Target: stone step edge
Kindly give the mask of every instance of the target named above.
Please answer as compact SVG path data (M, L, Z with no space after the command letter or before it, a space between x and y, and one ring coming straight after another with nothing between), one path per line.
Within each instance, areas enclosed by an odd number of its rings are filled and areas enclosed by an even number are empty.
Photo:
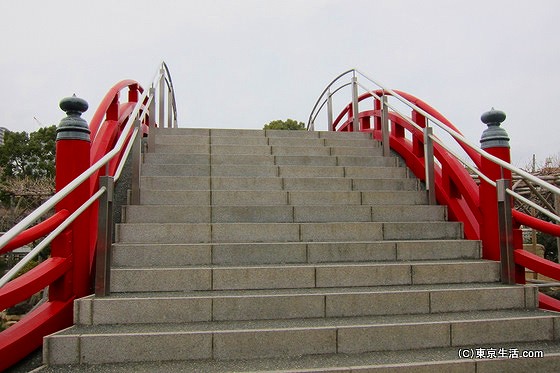
M171 138L177 141L159 141L157 138L155 145L167 147L168 146L220 146L245 147L296 147L335 148L353 147L360 148L381 148L381 142L377 140L364 138L308 138L286 137L281 138L264 136L263 137L253 136L247 136L242 138L243 140L254 139L263 140L261 144L252 144L244 145L234 141L230 142L212 142L212 138L223 138L223 136L197 136L167 135L166 138ZM306 142L313 143L308 145L302 144ZM338 141L342 143L332 143L332 141ZM190 141L186 139L192 139L195 141ZM201 141L204 139L209 141Z
M241 205L232 205L212 204L206 205L176 204L129 205L123 206L122 215L123 224L145 223L160 224L173 223L304 223L382 222L448 222L447 206L438 205L417 205L391 204L379 205L367 202L359 204L308 204L264 205L255 204ZM157 217L147 218L156 210L160 210ZM165 212L166 216L162 217L161 212ZM190 210L189 215L183 214ZM402 211L403 215L397 213Z
M108 372L183 372L188 371L220 373L230 372L247 373L313 373L322 372L345 373L385 373L389 372L402 373L437 371L457 371L473 373L483 371L492 371L499 372L522 370L537 372L560 372L560 349L550 343L538 342L499 345L509 356L492 358L458 358L459 353L469 353L478 349L485 355L496 353L495 347L468 346L461 349L454 347L417 350L385 351L381 356L377 352L356 354L329 354L280 358L207 361L191 360L184 360L107 364L95 364L95 371L101 373ZM43 366L32 372L49 373L62 373L79 371L85 369L80 365L67 365L54 367ZM518 358L522 352L531 353L544 353L544 358Z
M394 285L362 286L331 288L333 287L314 288L276 289L235 290L181 291L135 293L121 292L116 292L104 297L98 297L91 295L78 299L78 301L88 300L103 301L159 299L219 298L260 297L273 297L302 296L311 296L357 294L378 294L424 292L441 292L481 290L479 291L528 288L531 292L539 289L534 285L508 285L497 282L489 282L487 283L474 283L470 284L458 283L453 284L413 285Z
M416 240L404 241L400 240L374 241L339 241L319 242L243 243L172 243L168 244L150 243L130 243L122 242L113 243L114 249L123 251L140 249L147 250L183 250L187 253L192 252L196 253L202 251L203 256L197 259L204 261L194 264L218 264L222 262L213 254L217 250L287 250L290 255L270 264L306 263L310 264L328 262L328 255L322 259L323 256L314 257L312 251L323 250L337 250L337 247L348 248L356 250L356 255L351 257L345 255L346 260L334 251L332 255L338 255L330 262L349 263L365 261L369 262L376 261L383 263L393 261L397 262L408 261L431 260L438 261L446 259L451 260L479 260L481 256L481 242L472 240L451 239L449 240L430 240L420 241ZM449 255L434 257L430 253L430 245L437 245L443 244L454 245ZM304 252L300 255L290 250L299 250ZM367 253L376 249L375 255Z
M387 351L353 354L330 354L312 355L284 358L261 358L237 360L184 360L149 362L138 362L94 365L97 373L124 372L182 372L189 371L218 373L235 372L255 373L259 372L292 373L296 372L305 373L317 372L344 373L360 372L367 373L378 372L409 373L413 371L427 372L432 371L461 371L475 373L486 367L495 371L518 371L527 367L528 372L560 371L560 348L557 343L543 342L519 342L514 344L508 343L500 344L498 349L493 345L481 345L464 346L461 350L456 347ZM64 366L44 366L33 372L42 373L66 373L85 369L79 365L66 365ZM476 358L475 353L477 349L485 356L493 356L501 347L507 353L506 357L492 357ZM544 358L519 358L522 352L543 354ZM461 352L468 355L463 358L459 357ZM472 350L474 357L468 357ZM460 370L464 365L466 369Z
M457 243L467 243L480 245L481 241L477 240L457 239L426 239L424 240L379 240L357 241L323 241L301 242L243 242L221 243L165 243L161 244L155 243L138 243L118 242L114 242L112 246L197 246L220 245L233 245L237 246L248 245L300 245L304 244L319 245L348 244L396 244L400 243L413 244L434 244Z
M499 265L499 262L487 259L441 259L443 260L433 259L427 260L412 260L373 262L369 261L357 262L332 262L310 263L282 263L260 264L226 265L217 264L211 265L178 266L172 267L137 267L133 268L123 267L117 267L112 269L119 270L132 270L136 271L143 270L158 270L197 269L264 269L279 269L302 268L335 267L373 267L400 266L407 265L412 266L435 265L439 266L450 265L468 264L493 265Z
M436 314L471 311L490 310L533 310L538 308L537 295L538 289L534 287L504 286L482 286L446 288L400 289L365 288L344 288L338 291L332 288L302 289L298 292L262 291L208 291L176 293L145 293L132 296L126 293L120 293L100 298L92 296L78 300L75 305L75 323L81 325L136 324L192 322L203 322L232 320L267 320L329 318L354 316ZM155 308L155 304L166 304L167 311ZM404 308L401 302L402 296L410 298ZM288 307L279 312L276 309L280 304Z
M319 130L286 130L274 129L252 128L230 128L208 127L198 127L194 126L188 127L179 127L181 126L173 128L156 128L157 134L161 135L165 135L166 133L175 134L183 132L186 133L204 133L200 136L209 136L209 135L218 137L225 136L232 136L232 134L237 134L241 136L249 134L259 134L260 137L270 134L277 135L281 137L296 137L300 136L316 138L318 136L328 137L329 136L340 136L344 137L351 136L362 136L372 140L372 136L371 132L362 132L358 131L350 132Z
M428 314L387 315L377 316L364 316L324 318L260 320L220 321L209 321L185 323L157 323L129 325L125 324L85 326L72 326L57 333L58 336L77 336L82 338L91 335L99 336L126 335L158 335L191 334L226 333L237 332L244 333L248 332L326 330L332 330L394 326L403 327L420 325L465 324L473 325L482 322L503 322L523 320L549 320L556 325L560 322L560 315L556 313L538 309L532 310L501 310L479 311L451 312ZM557 327L554 331L554 338L559 339Z

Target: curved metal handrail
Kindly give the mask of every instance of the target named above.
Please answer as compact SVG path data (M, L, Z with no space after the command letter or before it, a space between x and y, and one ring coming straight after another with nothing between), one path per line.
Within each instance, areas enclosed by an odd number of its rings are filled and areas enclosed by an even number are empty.
M50 198L42 205L22 220L0 238L0 248L4 247L6 244L40 218L46 213L54 208L57 203L67 196L80 185L87 180L96 172L104 166L116 155L121 151L126 140L126 136L121 136L116 143L113 149L91 166L75 179ZM128 134L134 124L134 120L138 115L142 105L136 105L121 133ZM137 102L142 103L148 96L149 91L145 90ZM157 73L153 84L162 77L162 73ZM125 156L120 162L124 162Z
M166 73L166 79L171 92L172 100L172 107L173 111L174 121L176 124L177 116L177 111L176 102L175 91L169 69L166 63L162 61L162 65Z
M403 153L412 170L418 175L422 168L428 189L438 190L437 199L449 204L450 212L459 213L455 218L465 222L465 233L467 228L467 221L473 227L483 224L481 198L472 176L464 170L469 169L488 185L502 191L500 195L509 196L523 204L532 207L552 221L560 222L560 217L557 211L548 204L543 207L523 196L503 182L498 183L484 173L483 165L493 164L504 175L512 175L524 180L532 191L538 193L534 186L560 197L560 188L517 167L482 149L463 136L459 130L438 112L426 103L404 92L390 89L356 69L343 72L323 90L309 117L308 130L314 130L314 121L332 95L325 98L325 94L347 74L353 72L352 85L352 101L346 105L335 120L329 115L329 130L355 131L360 130L372 132L376 138L383 137L384 155L386 146ZM550 277L560 280L560 266L515 247L513 254L516 263L541 273L547 272ZM549 234L560 236L560 225L547 222L545 219L534 218L518 210L512 209L510 218L516 226L524 225ZM450 146L433 134L431 123L455 140L470 158L470 162L463 159ZM387 101L387 97L392 97L412 110L413 114L411 118L399 111L398 107ZM370 97L374 99L374 110L358 111L358 103ZM540 301L544 308L560 310L560 302L541 297ZM373 90L357 81L356 76L360 76L377 86ZM454 189L443 185L443 167L447 167L447 178ZM397 132L389 134L389 119L396 126ZM497 202L509 209L505 197L501 197ZM419 144L425 146L424 152L414 153ZM357 91L358 86L367 92L358 97ZM449 164L451 160L461 166L462 170ZM376 119L375 128L371 127L370 117ZM412 140L406 138L404 130L412 136ZM441 163L435 165L431 157ZM428 169L433 169L431 177ZM432 185L428 188L429 178Z
M313 130L313 126L312 124L317 115L317 113L314 118L313 116L313 121L312 118L313 114L316 110L316 108L318 113L324 106L326 102L327 101L324 101L319 109L317 109L318 104L333 84L339 80L341 78L352 72L354 74L356 70L357 69L351 69L342 73L332 80L322 92L314 105L309 117L307 127L308 130ZM336 92L331 93L331 96L340 89L340 88L336 90L334 91ZM349 84L347 84L343 86L347 86Z
M36 247L4 276L0 280L0 299L4 305L11 306L15 300L30 296L30 292L50 286L53 281L67 274L74 262L67 257L58 257L49 259L17 279L12 280L16 273L51 243L53 239L63 232L67 232L73 222L86 211L97 211L98 200L107 199L108 187L104 185L98 186L92 181L104 166L113 173L113 182L119 179L128 156L134 148L133 157L140 159L141 155L138 147L139 133L146 130L146 126L155 127L155 86L163 87L168 86L168 102L172 111L169 117L176 124L177 114L174 90L167 65L163 62L152 82L152 89L144 90L136 81L128 80L117 83L103 100L91 127L92 150L99 134L99 141L105 141L111 137L112 148L105 150L96 147L96 155L91 158L93 164L0 238L0 250L11 251L23 242L45 236ZM81 290L64 295L64 299L50 300L10 328L10 333L0 333L0 350L3 354L13 350L22 337L27 342L24 349L18 348L17 354L11 354L9 358L0 360L0 370L5 369L39 346L44 332L51 333L72 322L72 301ZM61 210L46 222L28 228L50 211L79 187L88 183L96 188L90 190L89 198L72 212ZM130 87L128 102L121 105L118 101L120 90ZM97 248L102 247L95 234L86 249L91 256L96 249L95 242L97 238ZM115 122L117 126L101 134L104 122ZM81 278L88 282L91 277L87 275ZM69 233L62 233L67 238ZM143 124L149 119L148 125Z
M133 128L134 121L137 116L142 121L146 114L145 110L141 113L142 104L146 99L148 103L153 100L153 96L148 96L149 91L143 91L142 95L129 117L113 149L91 166L75 179L50 198L42 205L17 224L0 238L0 250L42 216L53 208L58 203L86 181L121 152L126 144L125 150L117 167L118 171L115 175L115 182L119 178L133 143L138 128ZM36 247L29 253L11 270L0 279L0 288L12 279L16 273L35 257L62 231L61 227L67 227L79 214L74 213L63 221ZM131 84L138 84L134 81L129 80L118 83L112 88L100 105L101 109L107 110L111 102L111 96L117 96L120 90ZM105 191L103 187L80 207L79 211L82 212L100 197ZM103 119L99 113L103 111L97 110L95 117L94 126L99 129L99 122ZM159 72L154 79L154 83L165 76ZM169 71L166 65L162 62L168 75Z
M357 69L351 69L339 75L325 88L314 106L309 117L308 128L310 127L311 119L320 101L331 86L348 73L353 72L360 75L380 88L382 92L387 93L412 109L423 115L439 128L447 133L451 136L461 145L465 145L481 156L506 169L557 195L560 195L560 188L546 182L521 169L516 167L485 151L462 135L454 126L450 126L450 123L445 123L403 96L399 91L393 90L378 82L372 79ZM399 112L395 106L387 103L388 106L403 117L407 122L421 130L423 130L405 115ZM363 88L374 97L378 99L381 98L375 92L358 83ZM324 107L324 102L320 107ZM476 159L471 159L477 163Z
M16 274L21 270L43 250L62 232L72 223L104 193L105 193L106 189L102 187L74 212L70 215L54 229L34 248L0 279L0 289L16 276Z
M327 100L323 101L323 102L319 107L315 113L315 114L308 122L308 123L312 123L307 125L307 130L314 130L313 125L319 113L322 109L327 103L328 98L334 96L337 92L346 87L352 84L353 83L346 83L337 88L333 91L328 93Z

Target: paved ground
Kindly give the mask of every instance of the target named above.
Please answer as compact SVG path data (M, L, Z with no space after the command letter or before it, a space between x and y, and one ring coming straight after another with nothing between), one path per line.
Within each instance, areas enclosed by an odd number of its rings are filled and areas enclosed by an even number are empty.
M42 365L42 348L38 348L35 352L32 353L18 364L10 369L5 372L16 373L25 373L30 372Z

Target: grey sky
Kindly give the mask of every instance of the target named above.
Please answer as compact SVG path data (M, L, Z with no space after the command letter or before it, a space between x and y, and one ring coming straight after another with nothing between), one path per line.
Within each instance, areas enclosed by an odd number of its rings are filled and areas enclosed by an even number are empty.
M319 93L334 76L348 68L357 67L392 88L406 91L431 104L455 124L468 138L477 143L483 128L479 115L493 106L506 112L508 117L504 125L510 136L514 163L523 167L536 153L538 161L560 152L558 122L560 42L560 2L554 0L516 1L479 0L463 1L437 0L410 1L398 0L299 0L129 1L4 1L0 5L1 67L3 86L0 95L0 125L16 131L35 131L39 126L34 117L45 125L56 124L64 115L58 108L59 99L74 93L88 101L91 109L84 116L89 119L107 90L120 79L131 78L148 85L161 59L168 63L176 86L180 127L260 128L271 120L291 118L305 122Z

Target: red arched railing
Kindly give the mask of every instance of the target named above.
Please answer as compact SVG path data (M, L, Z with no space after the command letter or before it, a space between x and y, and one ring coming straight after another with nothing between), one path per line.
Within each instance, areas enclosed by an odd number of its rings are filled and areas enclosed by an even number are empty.
M418 178L426 183L428 194L433 193L438 203L448 206L450 219L463 222L466 238L483 240L483 257L494 260L500 260L501 241L498 236L513 237L513 241L507 244L514 248L512 253L516 268L510 268L508 278L501 280L525 282L523 267L560 281L560 265L527 252L523 250L520 225L526 226L559 237L560 226L528 215L516 210L506 211L506 219L510 219L513 232L504 232L499 230L498 204L496 179L507 178L513 174L556 195L560 195L560 189L533 176L509 164L509 148L489 148L485 151L464 138L457 128L435 109L423 101L405 92L388 89L355 69L351 69L340 75L322 92L309 117L308 129L313 131L319 111L326 106L328 111L327 129L333 131L356 131L371 132L375 139L383 141L385 155L391 149L399 154ZM343 88L352 87L352 99L333 120L332 113L332 96ZM471 160L463 161L450 146L432 134L430 123L449 134ZM560 222L557 212L547 211L506 187L502 190L504 195L530 205L553 220ZM540 306L560 312L560 301L540 293ZM411 110L410 115L405 115L393 104L388 103L388 97L392 97ZM377 87L372 90L357 81L358 75ZM467 168L480 176L480 185L476 184ZM349 83L339 80L351 74L353 79ZM363 108L369 98L374 102L360 111L360 103ZM366 91L363 95L357 95L360 87Z
M435 168L435 186L438 203L448 206L449 219L464 222L465 238L476 240L480 239L480 218L478 187L464 166L455 158L449 155L445 149L438 144L434 144L434 157L439 161ZM422 130L425 126L426 121L425 116L417 112L413 112L411 116L412 120L417 126L413 125L402 116L394 112L388 112L388 119L391 124L391 128L389 140L391 148L403 157L407 165L421 181L426 182L424 144L424 134ZM376 140L382 140L382 130L381 125L382 113L380 101L375 99L373 110L360 111L358 116L359 130L365 132L371 132ZM354 123L352 102L344 108L333 122L333 130L340 131L353 131ZM430 115L436 118L442 118L451 130L461 133L452 124L433 108L417 98L407 93L400 91L392 91L419 105ZM377 90L371 93L367 92L358 97L358 103L373 97L372 93L379 96L383 95L383 90ZM460 143L467 153L476 154L468 145ZM480 157L473 156L475 161L480 163Z
M0 238L0 253L5 253L45 237L33 251L0 279L0 310L9 308L48 287L49 299L38 306L14 325L0 333L0 371L5 370L39 347L44 336L62 329L72 324L74 299L92 293L95 270L93 266L95 255L107 237L98 237L98 215L102 210L97 200L106 194L107 187L99 184L99 177L109 175L112 183L117 180L127 157L134 145L139 149L139 138L148 134L149 127L155 127L156 93L155 88L146 91L134 80L123 80L111 88L97 109L89 126L89 141L81 135L72 138L62 137L57 139L57 193L36 210ZM168 102L173 109L173 117L168 116L168 127L176 126L175 98L167 66L163 63L152 83L152 87L166 88L167 83ZM28 272L14 279L17 272L52 242L50 257ZM76 113L87 109L83 100L73 98L65 103L75 122ZM133 167L140 168L140 151L136 151L132 161ZM128 89L127 102L120 102L121 92ZM106 264L98 261L98 272L107 271ZM166 107L160 104L160 118L166 118L161 111ZM42 223L32 226L35 221L47 218ZM55 207L55 214L46 218ZM159 99L163 101L164 95L160 92ZM59 155L66 154L67 159ZM85 150L85 154L77 154Z

